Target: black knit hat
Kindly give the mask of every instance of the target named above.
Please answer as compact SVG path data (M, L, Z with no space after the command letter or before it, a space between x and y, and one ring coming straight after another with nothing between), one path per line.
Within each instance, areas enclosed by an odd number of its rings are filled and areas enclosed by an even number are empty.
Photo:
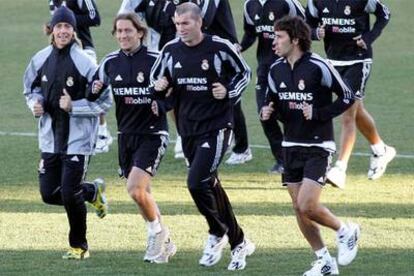
M62 6L55 10L54 14L50 23L50 26L53 30L53 27L57 24L61 22L64 22L70 24L75 30L76 28L76 19L74 13L69 9L65 6Z

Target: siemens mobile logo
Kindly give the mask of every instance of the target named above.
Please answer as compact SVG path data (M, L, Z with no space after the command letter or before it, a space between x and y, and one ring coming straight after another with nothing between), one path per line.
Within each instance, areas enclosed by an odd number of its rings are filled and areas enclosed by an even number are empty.
M312 93L294 92L279 92L278 95L279 99L282 100L288 100L305 101L312 101L313 99L313 95Z
M260 26L256 26L256 31L257 33L266 32L274 32L274 26L270 25L258 25Z
M113 88L112 90L114 95L119 96L133 96L148 95L150 94L149 91L148 87L124 87L120 88Z
M350 19L344 18L328 18L324 17L323 16L322 21L325 25L329 25L346 26L353 26L356 24L356 20L354 18Z
M178 85L195 84L207 84L207 78L203 77L204 78L191 77L193 78L178 78L177 81Z

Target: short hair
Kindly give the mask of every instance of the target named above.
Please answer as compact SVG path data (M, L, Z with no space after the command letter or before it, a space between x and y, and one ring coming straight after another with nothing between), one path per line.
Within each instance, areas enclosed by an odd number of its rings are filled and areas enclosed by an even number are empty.
M135 13L121 13L116 16L113 22L113 27L111 33L113 35L115 35L117 29L116 25L119 20L129 20L137 31L138 32L143 32L143 36L142 38L143 40L146 36L148 31L146 26L141 21Z
M189 12L192 18L196 20L202 19L202 13L200 8L194 3L190 2L186 2L181 4L176 7L175 14L180 15L184 14Z
M291 40L298 39L298 44L300 49L304 52L310 51L311 45L311 32L310 28L302 18L297 16L293 17L289 16L285 16L279 20L275 22L274 29L276 31L286 31L288 34Z

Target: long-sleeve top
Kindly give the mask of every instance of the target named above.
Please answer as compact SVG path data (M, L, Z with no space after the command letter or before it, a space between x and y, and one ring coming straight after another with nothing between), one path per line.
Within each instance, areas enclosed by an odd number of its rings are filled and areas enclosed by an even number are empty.
M94 81L99 80L104 83L101 93L109 88L113 95L116 106L116 114L118 129L119 133L136 134L168 134L167 121L165 113L155 116L151 110L152 98L151 92L149 88L150 80L150 71L158 55L156 52L149 51L146 47L142 46L132 53L125 53L121 49L107 55L101 63L94 77ZM92 99L99 97L99 94L94 94L90 93L88 97Z
M93 151L98 125L98 116L109 109L112 103L112 99L109 93L104 93L94 102L86 100L88 85L92 78L97 66L75 42L62 49L58 49L51 45L36 53L29 63L24 75L24 93L28 107L33 110L34 103L38 102L42 104L45 113L39 118L39 147L42 152L55 153L91 155ZM64 88L72 99L72 109L69 113L59 108L59 100L63 93Z
M372 50L372 44L378 38L390 19L390 13L388 8L378 0L362 0L358 1L352 0L343 0L339 1L331 0L308 0L306 11L307 22L312 28L313 39L319 39L317 36L317 29L319 25L325 25L325 36L324 41L325 51L329 60L336 66L349 65L364 62L372 62L373 53ZM367 49L357 46L355 38L360 35L367 45ZM375 14L376 20L372 28L370 25L370 14Z
M173 101L177 119L179 133L183 136L190 136L207 133L214 130L233 127L233 105L240 97L243 90L249 82L251 74L249 67L230 42L217 36L211 36L204 33L204 38L199 44L192 47L186 45L178 37L165 45L151 72L151 83L165 75L172 90ZM221 82L227 89L227 96L220 100L214 98L212 92L212 84L216 82ZM227 67L232 68L230 78L229 73L222 70Z
M280 58L271 66L268 78L269 88L267 103L273 102L275 111L278 117L284 126L284 139L281 146L318 146L331 151L335 151L334 135L332 119L342 113L354 103L354 95L344 82L337 71L326 61L317 55L307 52L295 63L292 70L290 65L285 58ZM306 103L313 106L312 119L307 121L303 114L303 104ZM338 97L333 102L333 93Z

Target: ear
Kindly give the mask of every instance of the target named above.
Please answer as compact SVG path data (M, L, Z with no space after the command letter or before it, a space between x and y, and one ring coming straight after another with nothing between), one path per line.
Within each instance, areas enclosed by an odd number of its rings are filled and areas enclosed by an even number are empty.
M299 39L298 38L294 38L292 41L293 44L295 45L299 45Z

